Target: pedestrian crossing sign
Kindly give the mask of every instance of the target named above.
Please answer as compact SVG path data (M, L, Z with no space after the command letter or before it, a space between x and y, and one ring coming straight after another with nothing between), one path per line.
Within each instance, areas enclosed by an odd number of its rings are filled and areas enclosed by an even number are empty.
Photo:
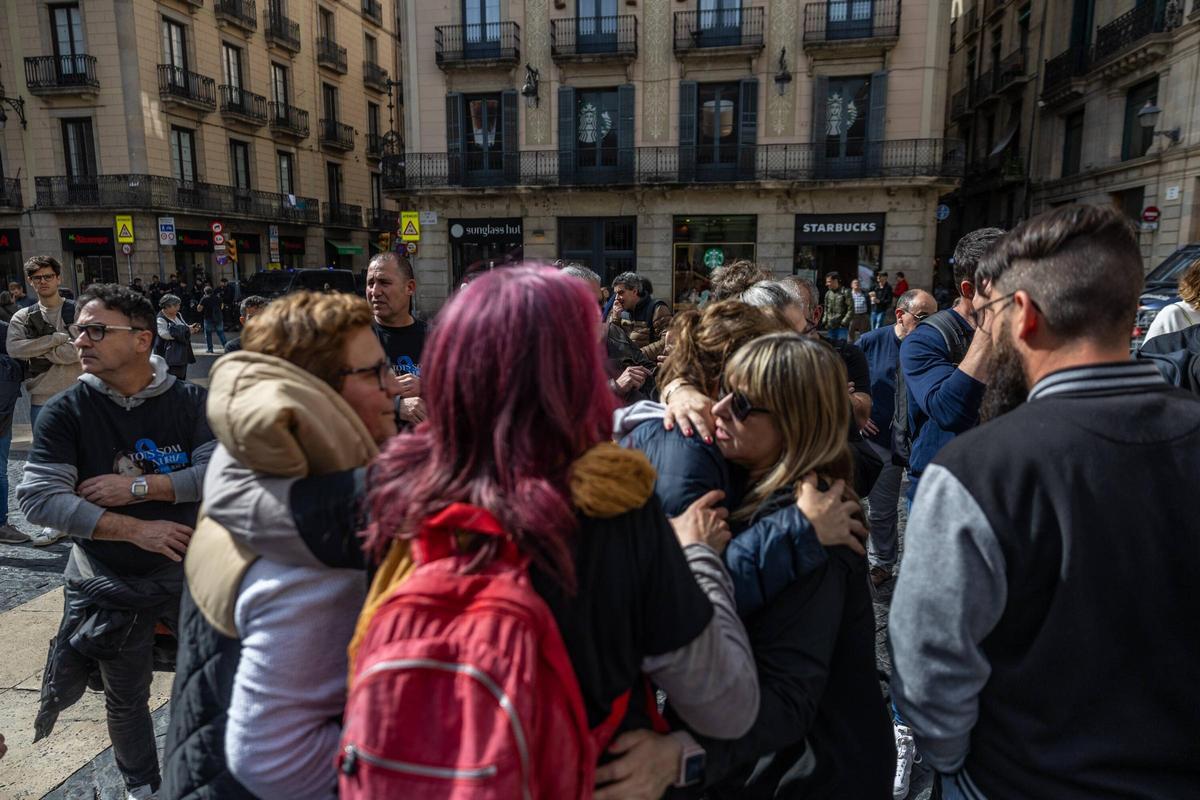
M132 216L128 215L117 215L115 218L116 235L117 243L122 244L133 244L135 241Z
M400 239L406 242L418 242L420 239L420 225L418 212L414 211L402 211L399 229Z

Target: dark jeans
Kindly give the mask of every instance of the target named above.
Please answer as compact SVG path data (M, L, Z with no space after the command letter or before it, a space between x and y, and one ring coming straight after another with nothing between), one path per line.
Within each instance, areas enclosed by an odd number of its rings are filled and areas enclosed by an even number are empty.
M184 365L174 366L169 366L167 370L169 374L175 376L179 381L187 381L187 373L188 367L185 363Z
M148 784L156 792L160 782L160 776L153 725L148 704L152 677L154 632L158 615L154 609L140 611L130 630L128 639L116 658L99 662L104 687L108 729L117 765L129 789Z

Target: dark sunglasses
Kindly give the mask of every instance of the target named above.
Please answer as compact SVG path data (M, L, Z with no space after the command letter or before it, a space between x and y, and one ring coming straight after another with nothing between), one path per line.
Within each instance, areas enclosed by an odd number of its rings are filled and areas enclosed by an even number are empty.
M754 406L746 395L737 391L729 391L722 380L717 399L719 403L727 396L731 396L731 412L737 421L743 422L752 414L757 412L767 414L771 413L768 409Z
M382 360L374 365L359 368L339 370L338 375L344 377L355 375L374 373L377 377L378 387L381 391L386 391L386 381L391 377L392 373L390 365L386 360Z
M148 330L146 328L130 326L110 325L95 323L93 324L70 324L67 329L72 340L78 339L85 331L91 342L99 342L103 340L108 332L113 330L120 331L140 332Z
M907 311L903 312L912 316L919 321L923 321L930 316L929 312L914 313Z

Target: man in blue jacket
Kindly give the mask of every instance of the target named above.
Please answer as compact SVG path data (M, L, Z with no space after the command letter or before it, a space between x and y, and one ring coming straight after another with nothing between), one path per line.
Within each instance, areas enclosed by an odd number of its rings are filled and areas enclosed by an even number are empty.
M981 259L1005 231L998 228L984 228L969 233L959 241L954 254L954 278L960 294L955 304L919 326L905 339L900 349L900 362L908 398L909 429L912 443L908 461L910 481L908 500L912 500L924 469L940 449L957 435L975 426L988 377L989 337L974 337L974 312L989 300L990 284L976 286L975 271Z

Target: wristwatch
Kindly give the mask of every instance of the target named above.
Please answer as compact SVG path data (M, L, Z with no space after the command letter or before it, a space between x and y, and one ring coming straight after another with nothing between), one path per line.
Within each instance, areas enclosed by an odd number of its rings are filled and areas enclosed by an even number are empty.
M686 731L677 731L669 734L679 742L682 748L680 758L679 772L674 787L681 788L692 786L702 783L705 777L706 757L706 751Z
M133 497L141 499L146 497L148 494L149 488L147 479L144 476L135 478L132 482L130 491Z

